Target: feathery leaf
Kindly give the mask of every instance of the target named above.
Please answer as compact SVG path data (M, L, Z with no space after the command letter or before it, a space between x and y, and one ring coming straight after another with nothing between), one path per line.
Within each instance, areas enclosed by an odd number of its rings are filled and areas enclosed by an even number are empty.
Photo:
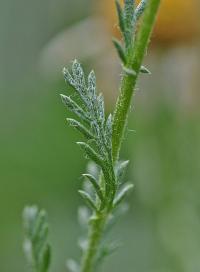
M115 1L117 13L119 22L119 26L122 33L126 32L125 31L125 25L124 14L120 4L118 0Z
M147 74L151 74L151 71L147 68L145 66L141 66L140 71L142 73Z
M97 210L97 208L94 201L93 200L90 195L86 192L82 190L80 190L78 191L81 196L85 201L89 207L93 210Z
M98 108L99 119L101 122L103 124L105 120L105 116L104 103L104 98L102 94L100 93L97 98L97 102Z
M134 2L136 1L132 0L125 0L124 9L125 16L126 28L128 29L132 29L134 11Z
M89 75L88 78L88 93L91 99L95 99L96 95L96 77L94 71L92 70Z
M86 143L82 142L77 142L77 143L84 151L88 157L96 163L98 164L96 165L102 166L103 160L103 159L98 153L97 154L95 150Z
M62 94L60 95L62 100L62 101L67 107L70 111L74 113L81 119L85 121L86 121L89 125L91 121L90 118L86 112L73 100L68 96L66 96Z
M112 115L110 114L107 119L106 124L105 131L105 135L107 146L110 148L112 144Z
M128 159L127 161L125 161L119 162L117 166L116 167L116 175L118 183L120 183L125 173L127 167L129 163Z
M124 49L122 45L119 40L118 40L114 38L113 39L113 43L121 60L123 64L126 64L126 54Z
M113 207L117 207L124 199L130 190L132 190L134 186L133 184L127 184L118 194L114 200Z
M76 90L82 95L85 95L86 93L86 86L84 72L80 63L76 60L75 59L72 65L72 71L75 83Z
M46 216L46 212L43 210L39 210L36 206L32 206L30 207L26 207L23 212L23 218L25 231L24 252L27 259L28 265L33 268L37 268L39 272L47 272L49 267L51 257L50 250L51 252L50 247L47 241L48 235L48 226Z
M89 174L83 174L84 178L85 177L90 181L94 188L98 196L102 203L103 201L104 203L104 199L103 194L99 185L97 181L94 177L95 176L93 176Z
M135 10L135 16L134 14L135 20L136 21L138 21L142 15L146 7L148 0L141 0L141 1L138 5Z
M74 128L82 134L85 138L89 140L90 139L94 139L95 136L89 131L86 127L76 120L71 118L67 118L66 121L67 119L68 124Z

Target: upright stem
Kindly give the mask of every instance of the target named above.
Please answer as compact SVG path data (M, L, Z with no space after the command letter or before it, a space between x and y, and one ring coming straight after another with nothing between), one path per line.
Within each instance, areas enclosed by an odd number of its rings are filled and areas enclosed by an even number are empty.
M127 123L129 108L130 108L131 100L140 70L141 65L146 52L149 41L154 24L157 13L161 0L149 0L143 18L143 20L138 32L135 45L130 52L128 58L127 68L133 70L135 73L129 73L125 71L123 76L120 90L120 94L117 101L115 110L114 114L113 127L113 136L112 140L113 146L113 157L114 161L118 160L119 154L120 149L124 134L124 131Z
M125 71L122 81L120 90L120 94L118 98L114 114L113 127L113 136L112 140L113 146L113 160L116 161L118 160L119 153L127 121L130 104L134 89L140 70L141 65L143 60L155 20L159 5L161 0L150 0L146 8L142 22L137 37L135 46L130 51L128 58L128 63L126 68L134 71L134 73L129 73ZM108 217L107 213L103 211L101 214L97 213L95 215L91 222L89 233L88 244L87 248L83 256L81 266L81 272L94 272L94 263L99 247L99 246L106 222Z
M103 232L107 218L106 213L103 212L100 214L96 212L93 219L91 221L91 225L89 235L89 241L87 247L87 249L83 255L81 267L81 272L93 272L94 267L94 263L95 259L99 246L100 241L102 237Z

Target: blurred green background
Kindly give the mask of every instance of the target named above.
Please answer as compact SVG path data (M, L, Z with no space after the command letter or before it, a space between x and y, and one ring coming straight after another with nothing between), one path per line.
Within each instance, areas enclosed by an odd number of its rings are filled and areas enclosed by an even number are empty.
M0 139L0 271L5 272L18 271L23 272L27 271L22 249L23 232L22 228L21 215L24 205L36 203L47 210L51 226L50 237L53 250L53 255L51 271L66 271L65 259L81 255L76 244L81 231L77 221L77 208L81 203L76 191L81 185L80 175L85 170L86 162L75 142L80 136L65 125L65 117L69 114L60 102L59 93L67 91L61 73L63 67L76 57L80 59L88 70L95 66L100 87L106 96L108 111L112 109L117 93L116 88L120 78L120 68L116 61L116 56L110 41L111 33L105 22L110 21L105 13L97 13L99 1L89 0L62 0L24 1L0 0L0 122L1 126ZM152 76L142 76L136 94L122 153L122 159L131 159L127 178L136 184L134 193L130 197L130 210L118 223L111 236L122 242L122 247L106 261L102 271L151 272L200 272L200 163L199 80L199 44L198 35L183 39L178 43L171 40L169 44L160 42L158 33L154 38L150 54L146 61L152 72ZM96 41L95 31L101 40Z

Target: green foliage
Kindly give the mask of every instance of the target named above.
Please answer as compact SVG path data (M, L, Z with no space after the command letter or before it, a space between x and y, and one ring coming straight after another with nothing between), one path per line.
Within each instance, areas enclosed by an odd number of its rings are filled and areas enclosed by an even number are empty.
M133 0L125 0L124 3L124 8L122 8L119 2L119 0L116 0L116 6L119 24L120 32L121 30L123 40L123 44L118 40L117 39L113 39L113 41L114 45L123 64L125 65L127 64L129 51L133 46L135 36L137 28L137 24L139 20L145 9L147 2L147 0L142 0L136 8L135 5L135 1Z
M88 158L96 163L100 168L103 174L103 179L105 182L105 190L92 175L88 174L84 175L90 183L92 183L95 193L95 198L93 199L91 195L87 192L80 190L79 193L87 203L92 210L100 212L103 210L107 210L107 212L113 208L114 200L118 186L119 175L116 177L112 155L112 117L111 113L108 117L105 116L104 101L102 94L98 94L97 90L95 73L92 70L86 78L82 67L76 59L72 65L71 73L68 69L64 68L63 73L67 84L73 87L76 95L73 99L70 97L62 94L61 99L70 111L72 111L79 120L67 118L69 124L81 133L85 140L85 142L77 142ZM98 196L98 203L94 202Z
M137 23L145 9L147 1L142 0L136 8L133 0L125 0L123 9L117 0L116 5L119 21L119 25L123 39L123 43L115 39L113 41L123 65L123 72L122 84L119 97L114 112L114 117L110 113L107 117L105 112L103 95L97 91L95 71L91 71L87 77L81 65L77 60L74 60L70 70L63 68L64 77L68 87L73 90L72 96L60 94L62 101L69 111L74 114L74 118L67 118L67 123L79 132L85 140L77 143L84 152L87 158L95 164L95 168L98 169L99 175L95 175L89 171L89 173L83 175L86 184L79 193L91 211L89 213L86 207L79 209L79 221L87 225L87 235L81 240L80 244L82 251L82 258L80 264L73 260L67 262L68 269L72 272L91 272L96 271L98 266L106 256L113 252L116 247L111 244L102 244L102 238L104 233L114 225L116 218L122 214L126 209L123 203L129 192L133 188L132 184L123 184L124 174L129 161L119 161L119 152L128 115L127 114L136 80L139 72L146 73L150 73L148 69L141 65L156 15L160 0L149 0L149 6L144 17L144 21L141 25L141 31L136 31L138 27ZM47 242L48 226L46 219L46 212L37 210L37 207L27 207L24 212L24 218L26 235L25 244L25 252L29 265L34 272L47 272L50 260L50 250ZM136 33L140 38L135 39Z
M47 241L49 226L48 228L47 217L45 210L40 210L35 206L25 207L23 214L23 218L25 233L24 247L24 251L27 261L28 265L33 272L47 272L49 267L51 256L51 252L50 247Z
M134 18L135 16L135 21L139 20L144 11L147 4L148 0L141 0L141 1L137 7L135 11Z
M97 267L97 264L110 252L104 248L102 255L101 253L97 258L94 248L99 241L109 217L125 198L129 190L130 190L134 187L130 184L122 188L121 187L125 170L128 164L128 161L120 162L116 164L113 159L112 154L112 133L113 119L111 113L106 117L105 112L103 95L97 93L96 79L94 71L91 71L88 76L86 76L80 63L76 59L72 65L71 71L65 68L63 71L67 86L74 88L74 93L71 97L61 94L61 98L64 104L74 115L76 119L68 118L67 119L68 124L80 132L85 140L84 142L77 142L86 155L87 158L94 162L102 174L99 180L90 173L84 174L83 175L85 182L90 184L90 186L85 186L83 190L79 190L79 193L92 213L92 215L88 222L92 229L91 237L83 239L87 242L80 244L83 251L83 258L80 270L89 272L91 268L90 259L92 259L92 266ZM69 271L76 271L79 264L75 265L75 261L71 260L68 264ZM95 261L96 257L99 261ZM91 256L94 254L93 259Z

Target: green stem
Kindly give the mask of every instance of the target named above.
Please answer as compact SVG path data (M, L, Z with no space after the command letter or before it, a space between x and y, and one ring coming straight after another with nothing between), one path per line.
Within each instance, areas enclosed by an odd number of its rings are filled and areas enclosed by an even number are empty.
M87 247L87 249L83 255L81 267L81 272L92 272L95 270L93 270L95 263L95 258L97 254L99 246L102 236L106 221L107 221L107 215L103 213L102 214L96 213L93 218L92 218L90 223L91 225L89 235L89 241Z
M113 128L113 136L112 140L113 146L113 160L116 161L118 160L119 153L127 121L129 108L133 94L134 89L140 70L140 69L146 50L153 27L158 9L161 0L150 0L146 8L143 19L137 37L135 46L130 51L128 58L127 69L124 73L122 81L120 93L119 97L117 101L116 108L114 113ZM94 265L95 261L106 222L109 214L105 212L100 213L102 214L96 213L94 219L92 219L89 232L88 245L86 250L83 256L81 266L81 272L94 272ZM127 73L128 69L133 70L135 73Z
M125 129L127 124L128 114L134 90L140 70L141 65L146 52L150 37L154 24L157 13L161 0L149 0L143 18L137 37L135 45L129 53L128 57L127 68L135 72L132 74L125 71L123 76L120 90L120 94L117 101L115 110L114 114L113 127L113 136L112 140L113 146L113 160L116 161L118 160L119 154L120 149L124 134Z

